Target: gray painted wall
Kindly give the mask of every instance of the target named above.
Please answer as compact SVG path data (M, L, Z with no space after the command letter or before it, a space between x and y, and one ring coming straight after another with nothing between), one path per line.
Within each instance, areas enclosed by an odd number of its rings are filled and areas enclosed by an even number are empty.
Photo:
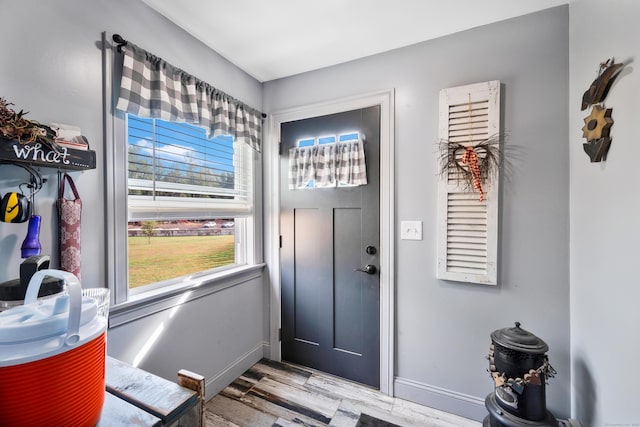
M548 406L558 417L569 415L569 188L567 133L569 56L568 9L564 6L320 70L266 83L264 93L264 109L268 112L389 88L396 89L395 132L396 158L396 220L423 220L423 241L397 241L396 280L396 392L400 396L476 418L483 416L482 399L493 390L486 359L491 332L520 320L523 326L545 340L550 346L550 361L559 373L548 386ZM503 186L500 285L495 287L441 281L436 279L436 147L438 131L438 92L443 88L495 79L502 81L503 128L510 133L509 145L517 147L512 169Z
M637 267L639 258L640 230L638 219L640 204L637 160L640 156L640 142L638 138L640 79L637 60L640 56L638 20L640 16L640 3L632 0L615 0L604 2L593 0L574 0L570 6L571 36L571 83L569 105L571 224L571 331L573 379L573 408L575 416L586 426L640 425L640 390L633 369L638 364L640 315L637 302L640 298L640 291ZM611 129L612 142L606 162L592 165L583 150L582 126L589 111L579 111L582 95L596 75L598 64L611 56L627 64L613 85L606 99L606 106L613 109L612 117L615 122Z
M640 149L633 132L639 111L634 107L640 83L631 63L611 91L606 103L614 109L613 144L606 164L591 165L582 150L581 126L584 115L576 105L595 74L597 63L614 54L621 61L637 56L639 4L631 0L616 0L606 4L593 0L572 0L570 26L566 7L553 9L346 64L265 84L265 110L271 111L386 88L396 87L397 218L424 221L424 241L397 241L397 376L414 385L403 389L409 398L436 401L433 391L442 389L482 399L491 389L485 361L490 332L517 320L549 343L551 363L560 373L548 386L548 405L558 416L568 416L569 382L569 243L571 251L571 346L573 365L573 415L588 426L638 422L638 390L630 372L640 345L634 334L640 319L635 302L640 296L634 269L640 230L635 221L638 208L637 181L631 174ZM104 279L103 161L100 51L95 45L102 31L117 32L260 109L263 95L260 84L139 2L62 0L54 2L0 0L0 12L5 19L0 29L0 95L31 112L27 117L44 122L57 121L80 125L98 154L98 170L73 173L86 206L83 221L83 285L102 286ZM441 88L493 79L503 81L504 129L511 132L510 144L519 147L511 178L503 187L501 285L496 288L435 281L435 163L429 159L423 179L413 178L425 168L419 157L434 157L437 132L437 94ZM173 379L176 366L189 367L211 376L246 354L268 331L257 303L265 289L253 281L193 302L177 311L144 367ZM171 314L163 312L111 331L108 347L120 357L133 360L135 347ZM26 225L0 224L0 281L17 277L20 259L17 252L26 232ZM38 212L44 216L41 240L45 253L51 252L55 172L47 173L52 180L38 196ZM230 335L223 331L229 308L244 305L259 310ZM0 165L0 193L13 190L25 176L18 168ZM176 347L193 346L184 360L176 360ZM571 235L569 240L569 188L571 196ZM599 31L584 23L597 22Z
M260 83L199 42L139 1L115 0L60 0L53 2L0 0L0 14L3 18L0 33L0 95L30 113L27 117L44 123L61 122L80 126L96 152L98 166L96 170L72 173L83 201L82 246L82 282L85 287L105 286L104 170L101 51L96 44L101 38L101 32L117 33L254 107L262 107L262 87ZM174 380L178 368L190 369L210 377L230 367L230 363L245 357L263 342L263 292L261 280L254 280L186 304L172 315L167 311L120 327L109 332L108 353L132 363L137 350L157 325L164 323L165 332L156 343L152 353L139 366ZM0 281L18 277L20 260L19 248L26 233L26 224L0 224ZM48 170L50 181L38 195L37 210L44 217L40 238L44 253L53 253L56 226L53 208L56 192L56 171ZM15 166L0 166L0 193L14 190L26 174Z
M258 278L220 291L175 307L164 310L131 323L109 329L108 338L108 352L111 356L135 365L161 376L175 381L178 370L185 369L202 374L206 379L207 399L212 397L263 356L263 278Z

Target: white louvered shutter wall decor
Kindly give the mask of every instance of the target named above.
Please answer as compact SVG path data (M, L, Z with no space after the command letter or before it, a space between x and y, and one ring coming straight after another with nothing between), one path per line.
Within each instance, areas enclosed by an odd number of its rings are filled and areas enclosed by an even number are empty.
M497 285L497 268L499 176L494 176L490 183L483 183L484 201L479 201L479 192L466 188L457 178L457 172L450 168L448 173L441 176L438 187L437 275L438 279L493 285ZM473 145L499 133L500 129L500 81L492 81L441 90L439 104L439 137L441 141L457 142L465 146Z

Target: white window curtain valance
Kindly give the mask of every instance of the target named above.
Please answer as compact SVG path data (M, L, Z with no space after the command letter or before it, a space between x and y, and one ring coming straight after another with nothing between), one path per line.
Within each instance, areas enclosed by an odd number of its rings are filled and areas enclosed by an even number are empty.
M230 135L240 142L245 143L260 152L262 124L262 113L248 106L156 56L129 42L123 49L123 67L117 109L140 117L159 118L166 121L177 122L184 122L197 125L206 129L210 138L220 135Z
M341 142L330 144L291 148L289 152L289 189L320 188L343 186L358 186L367 184L366 164L365 160L364 147L362 140L346 142ZM309 182L313 182L312 187Z

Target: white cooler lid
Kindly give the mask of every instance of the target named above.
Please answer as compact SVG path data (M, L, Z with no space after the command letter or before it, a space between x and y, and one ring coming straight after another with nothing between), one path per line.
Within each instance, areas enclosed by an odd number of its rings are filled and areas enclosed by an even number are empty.
M0 313L0 366L10 366L37 360L67 351L95 338L106 330L106 319L97 315L97 305L93 298L80 296L78 300L79 304L70 307L70 302L75 294L76 299L81 291L78 280L72 274L56 270L43 270L34 275L34 280L40 272L47 272L39 276L40 282L46 275L63 278L67 282L69 293L29 303L26 297L24 305L14 307ZM34 283L33 278L28 287L37 288L30 293L37 295L37 289L40 283ZM73 322L80 322L74 327ZM72 318L70 323L70 313Z

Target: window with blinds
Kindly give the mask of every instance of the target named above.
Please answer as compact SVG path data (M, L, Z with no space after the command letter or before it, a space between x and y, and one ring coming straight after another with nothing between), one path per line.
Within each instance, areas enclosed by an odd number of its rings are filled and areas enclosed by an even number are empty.
M128 195L130 220L161 220L169 218L194 218L225 216L244 216L251 212L251 189L250 148L245 144L235 144L232 137L222 135L208 140L205 129L185 123L173 123L158 119L144 118L128 115Z
M127 158L128 180L128 277L130 290L139 291L151 284L155 287L170 284L177 278L191 276L216 268L244 262L244 218L252 214L252 151L247 144L235 143L232 137L223 135L209 139L204 129L189 124L168 122L158 119L136 117L129 114L126 121L128 152Z
M499 177L495 176L489 181L482 184L483 198L479 198L479 192L463 183L460 171L454 168L448 168L447 173L441 176L438 187L438 194L437 277L441 279L492 285L497 285L498 205L499 193L498 189ZM440 92L439 139L450 144L458 144L463 147L475 146L500 132L500 84L498 80L482 83L445 89ZM461 165L465 164L462 158L466 150L462 149L456 152L455 161ZM479 161L483 161L481 150L478 150Z

